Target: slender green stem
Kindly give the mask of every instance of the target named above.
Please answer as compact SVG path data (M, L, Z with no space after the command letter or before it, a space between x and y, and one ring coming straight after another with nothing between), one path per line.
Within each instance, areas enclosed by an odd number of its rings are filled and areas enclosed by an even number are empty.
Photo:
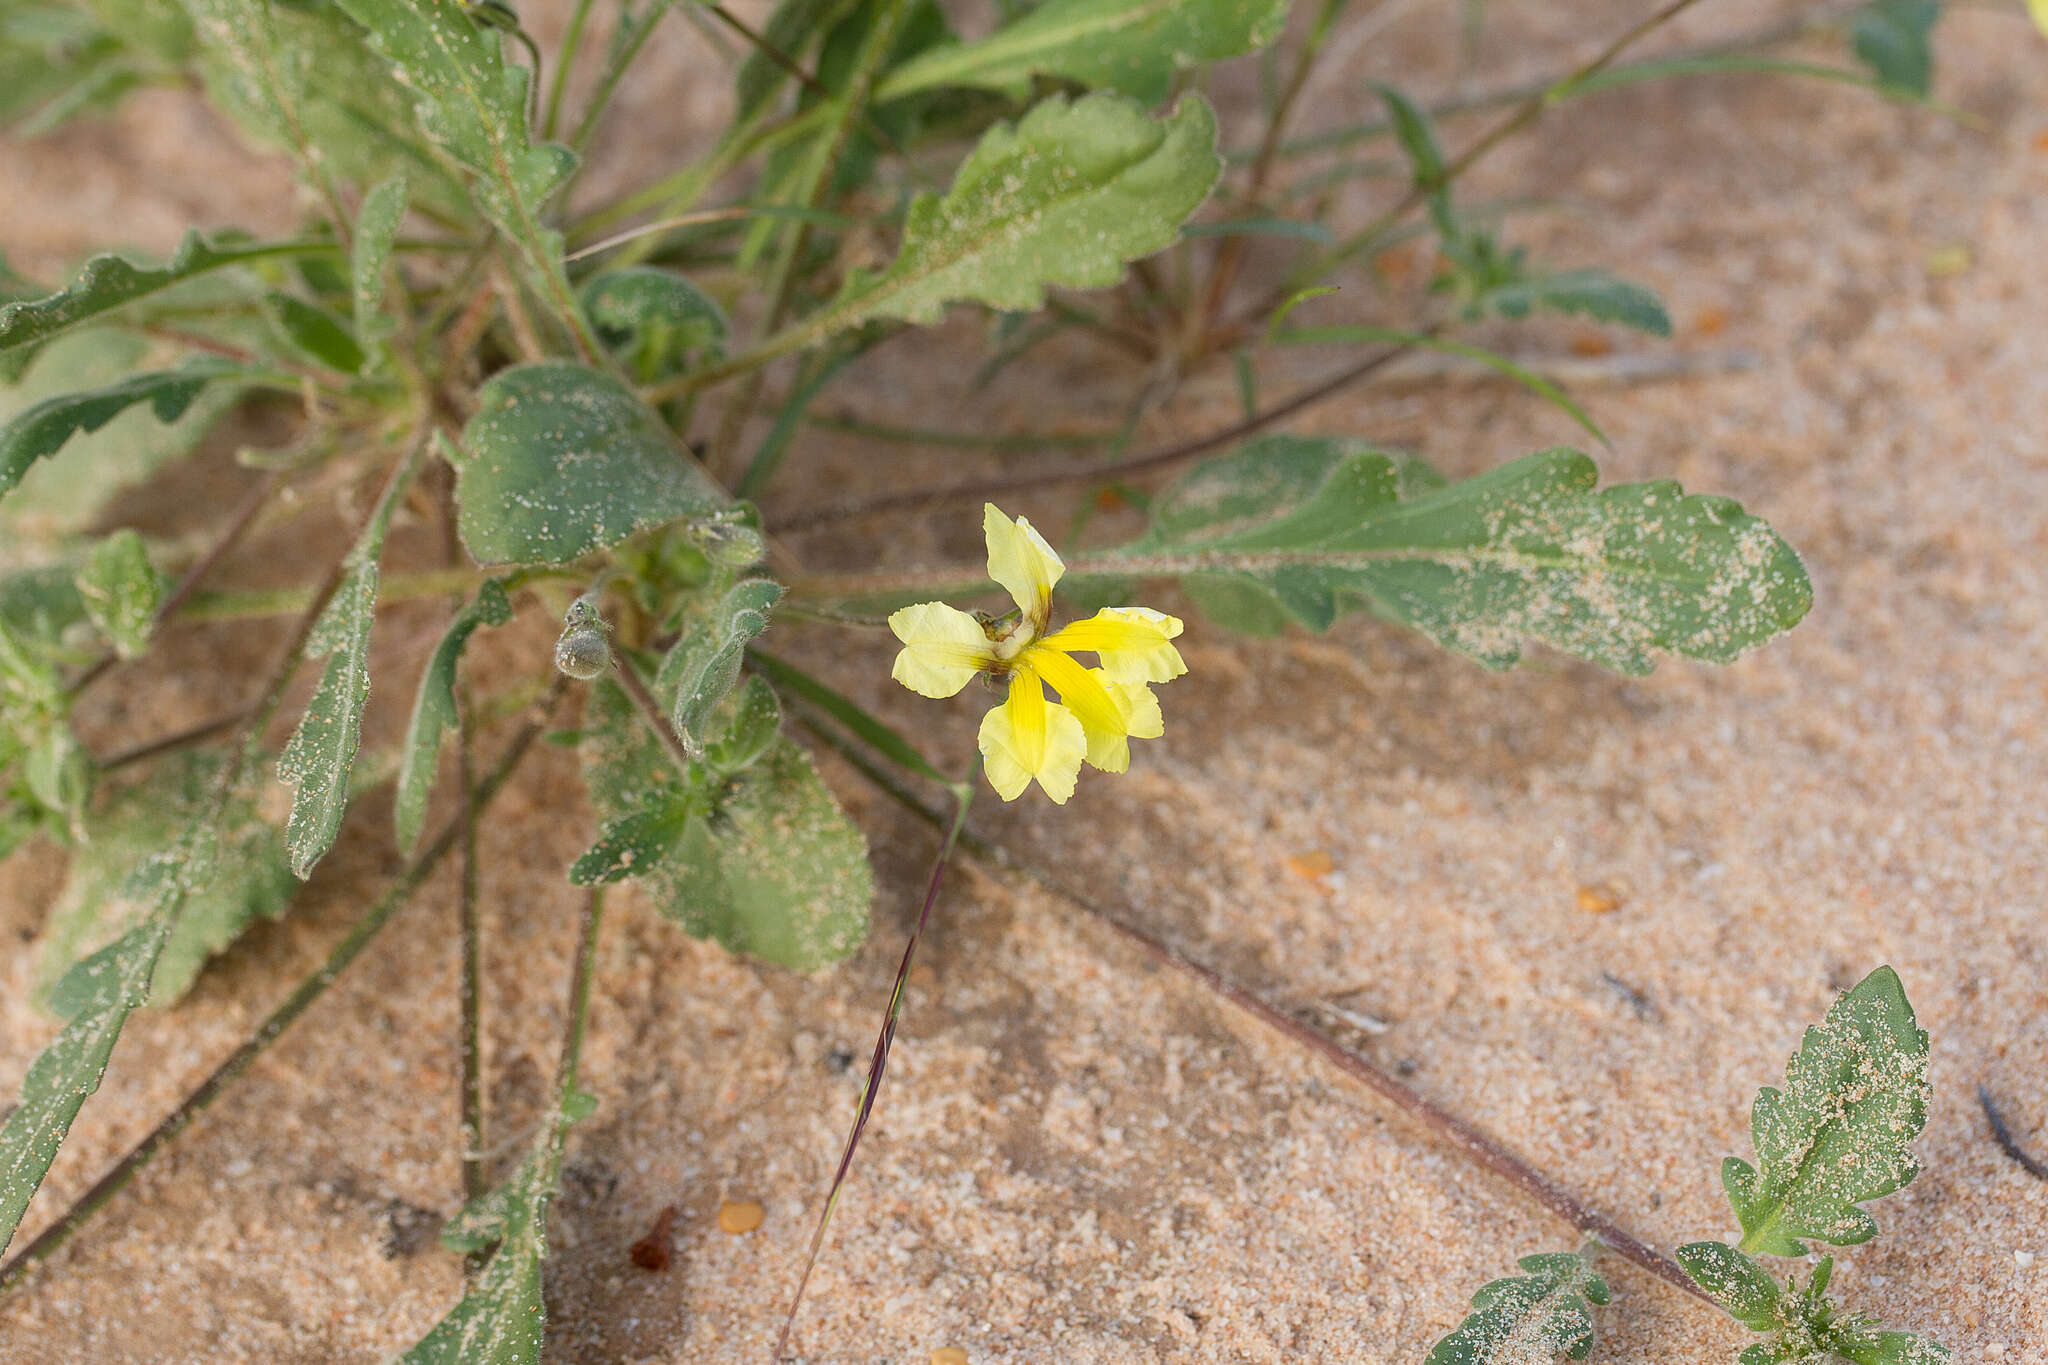
M571 138L570 145L579 155L579 164L599 121L610 105L624 76L639 55L660 20L671 8L672 0L651 0L651 9L634 28L626 43L617 49L601 78Z
M995 433L955 431L868 421L845 415L808 414L804 423L815 428L900 445L999 451L1027 451L1047 449L1096 449L1113 444L1121 437L1121 431L1093 432Z
M458 780L461 797L460 822L460 876L458 892L459 970L459 1130L461 1145L461 1182L465 1204L480 1198L489 1188L484 1160L485 1138L481 1075L481 963L477 837L478 811L472 779L472 738L469 706L463 705L458 715ZM465 1258L465 1277L472 1282L487 1258L475 1251Z
M326 992L404 905L458 841L462 821L451 820L401 871L387 891L359 918L316 971L306 978L264 1019L263 1023L137 1144L56 1219L0 1269L0 1291L14 1284L34 1265L57 1250L228 1089ZM541 732L563 689L560 679L533 716L514 737L474 795L477 809L485 808L503 788Z
M594 0L576 0L557 58L556 67L540 132L543 140L552 140L556 135L563 101L580 47L583 34ZM539 80L540 66L536 60L533 79Z
M554 1111L543 1159L550 1176L543 1184L551 1190L559 1174L566 1134L573 1121L581 1053L587 1032L590 998L603 919L604 888L594 887L589 891L580 925L577 951L572 967L564 1041L554 1089Z

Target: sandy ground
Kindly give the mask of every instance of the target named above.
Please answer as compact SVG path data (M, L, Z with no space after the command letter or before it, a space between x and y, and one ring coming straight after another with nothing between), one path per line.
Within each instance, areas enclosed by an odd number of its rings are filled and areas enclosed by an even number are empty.
M1881 961L1900 969L1936 1049L1922 1179L1877 1207L1886 1235L1839 1258L1845 1300L1946 1341L1959 1361L2048 1362L2048 1191L1993 1146L1972 1092L1989 1086L2035 1151L2048 1150L2043 714L2048 702L2048 443L2048 50L2014 14L1967 7L1942 28L1940 94L1979 120L1969 128L1833 86L1731 78L1639 89L1564 110L1473 178L1474 196L1551 195L1568 210L1517 219L1518 235L1556 264L1609 263L1664 293L1681 333L1653 354L1754 354L1755 367L1582 393L1615 441L1605 471L1736 494L1807 555L1818 602L1795 634L1724 671L1679 663L1627 680L1545 655L1496 676L1372 622L1262 647L1191 625L1188 677L1165 691L1169 730L1121 781L1089 776L1071 806L984 810L983 830L1292 1010L1331 1001L1389 1026L1344 1038L1504 1140L1657 1246L1730 1231L1716 1166L1747 1147L1747 1103L1835 994ZM1483 1281L1573 1234L1314 1058L1145 964L1074 905L958 872L906 1011L894 1072L797 1334L805 1361L913 1363L955 1346L975 1362L1418 1362ZM414 1340L459 1294L460 1266L430 1235L457 1199L452 880L444 875L250 1077L25 1289L0 1300L0 1358L12 1362L369 1362ZM573 1135L547 1279L553 1360L763 1361L794 1278L933 839L843 766L827 774L872 840L882 888L871 946L840 972L804 979L688 942L625 896L605 932L585 1081L602 1105ZM0 247L45 275L99 242L166 248L187 221L277 230L291 218L290 183L182 97L160 94L36 145L0 145ZM138 1019L29 1218L32 1229L129 1144L319 958L392 867L385 801L371 799L285 922L249 934L174 1015ZM578 896L561 877L587 830L571 756L545 749L485 832L490 1108L501 1165L530 1133L552 1068ZM979 330L965 317L930 339L885 350L832 400L876 418L1017 430L1112 421L1142 374L1084 346L1049 352L975 399L955 364ZM1412 444L1457 474L1578 437L1561 417L1509 388L1464 380L1365 389L1297 425ZM174 632L161 674L114 678L81 720L105 747L215 714L266 656L262 629ZM1304 131L1370 114L1365 80L1395 76L1422 93L1465 86L1450 18L1419 6L1382 6L1394 22L1343 54L1302 107ZM678 24L635 87L595 193L702 132L724 95ZM1595 1359L1684 1365L1732 1359L1742 1331L1612 1258L1616 1294ZM46 849L0 865L0 1081L10 1090L52 1026L24 1000L38 925L63 869ZM966 755L978 706L921 702L886 683L887 642L836 630L780 629L777 644L949 752ZM1494 4L1481 60L1488 82L1555 70L1640 7ZM820 531L797 546L818 567L972 554L975 518L937 515ZM839 489L958 470L959 459L814 436L793 459ZM1227 383L1199 379L1148 433L1201 431L1229 413ZM291 579L307 546L276 538L235 557L223 581ZM379 640L413 668L437 625L430 605L395 613ZM481 664L506 670L549 644L545 621L481 638ZM1774 7L1721 2L1689 14L1674 42L1746 28ZM668 1204L678 1208L667 1270L636 1269L627 1252ZM1566 355L1585 329L1547 324L1509 338L1526 353ZM410 684L379 684L371 741L395 737ZM724 1200L764 1204L758 1231L719 1231ZM1306 880L1287 861L1321 852L1333 870ZM1618 907L1582 909L1581 887L1612 888ZM1012 507L1063 525L1057 496Z

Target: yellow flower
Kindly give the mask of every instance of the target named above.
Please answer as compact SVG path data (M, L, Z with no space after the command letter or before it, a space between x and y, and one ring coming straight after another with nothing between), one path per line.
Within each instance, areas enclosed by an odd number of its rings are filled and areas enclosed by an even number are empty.
M1015 800L1034 779L1055 803L1071 797L1082 761L1103 771L1122 772L1129 766L1129 739L1163 735L1161 709L1148 684L1166 682L1188 671L1172 641L1184 629L1181 620L1143 607L1106 608L1090 618L1051 631L1051 596L1065 565L1026 518L1008 518L992 504L984 505L989 577L1009 592L1018 610L992 621L935 601L906 607L891 615L890 628L904 644L891 675L909 689L934 699L954 696L979 673L1008 679L1008 699L985 715L978 738L988 779L1005 801ZM1092 652L1100 664L1090 669L1072 656Z

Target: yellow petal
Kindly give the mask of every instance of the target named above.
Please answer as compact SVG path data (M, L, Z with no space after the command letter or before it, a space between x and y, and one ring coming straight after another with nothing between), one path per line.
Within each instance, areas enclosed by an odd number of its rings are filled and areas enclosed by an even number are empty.
M1064 571L1063 562L1025 517L1009 518L992 504L985 504L984 521L989 577L1008 591L1025 618L1040 632L1049 620L1051 592Z
M1149 739L1164 736L1163 715L1157 698L1146 684L1121 682L1108 677L1102 670L1092 670L1095 676L1123 713L1125 730L1131 738Z
M905 645L893 664L892 678L914 691L931 698L945 698L957 694L978 672L994 663L991 645L979 622L972 615L942 603L931 602L901 608L889 618L890 628Z
M1162 683L1187 673L1187 665L1170 641L1182 633L1183 623L1177 618L1145 607L1105 608L1089 619L1069 624L1041 642L1044 647L1067 652L1095 652L1100 658L1103 672L1113 680L1130 683Z
M1086 669L1069 656L1042 646L1035 646L1024 655L1029 667L1040 672L1078 719L1086 739L1088 763L1102 771L1125 772L1129 764L1127 711L1106 689L1096 671Z
M1047 701L1040 679L1026 667L1013 674L1008 701L986 713L978 736L987 777L1005 801L1015 800L1035 778L1054 803L1063 804L1072 794L1087 745L1080 722L1066 707Z

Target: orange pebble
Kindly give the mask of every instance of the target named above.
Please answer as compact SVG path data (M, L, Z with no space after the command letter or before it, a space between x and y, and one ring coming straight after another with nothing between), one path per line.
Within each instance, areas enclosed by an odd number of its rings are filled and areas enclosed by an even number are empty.
M1582 912L1598 914L1610 913L1622 905L1620 897L1604 886L1581 886L1576 893L1577 906Z
M765 1217L765 1209L760 1203L752 1201L728 1202L722 1204L717 1217L718 1224L721 1230L730 1234L742 1234L753 1231L761 1225Z
M2035 151L2048 154L2048 131L2043 131L2035 136L2033 140L2033 147Z
M1702 336L1716 336L1725 330L1729 319L1726 310L1716 306L1709 306L1699 310L1693 321L1693 331Z
M943 1347L932 1350L929 1357L929 1365L969 1365L969 1356L964 1349L957 1347Z
M1325 850L1317 849L1305 853L1287 856L1285 864L1290 872L1304 880L1317 881L1332 874L1335 867L1333 857Z
M1612 342L1604 335L1594 332L1581 332L1574 336L1569 344L1573 355L1588 358L1600 357L1610 354L1613 349Z

